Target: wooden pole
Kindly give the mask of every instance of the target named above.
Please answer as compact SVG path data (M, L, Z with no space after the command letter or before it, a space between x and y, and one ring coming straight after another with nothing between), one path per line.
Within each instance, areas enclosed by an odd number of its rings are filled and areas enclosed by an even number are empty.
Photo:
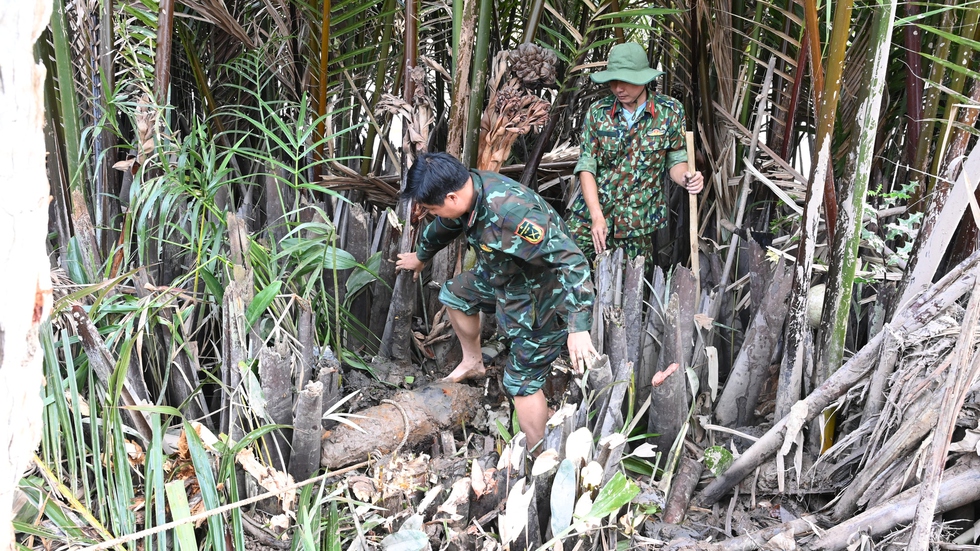
M691 250L691 268L695 278L695 308L697 309L700 302L700 280L699 259L698 236L698 217L697 196L694 194L689 194L689 201L690 233L689 237ZM694 133L689 130L686 134L688 165L688 171L692 174L696 172L694 141Z

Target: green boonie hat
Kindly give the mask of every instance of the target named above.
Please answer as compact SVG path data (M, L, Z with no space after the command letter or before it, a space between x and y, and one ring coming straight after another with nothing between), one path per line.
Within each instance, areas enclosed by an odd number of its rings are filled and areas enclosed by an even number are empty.
M592 81L600 84L616 80L636 85L645 85L664 73L661 71L652 69L649 65L644 48L637 43L629 42L613 46L610 51L606 70L591 74Z

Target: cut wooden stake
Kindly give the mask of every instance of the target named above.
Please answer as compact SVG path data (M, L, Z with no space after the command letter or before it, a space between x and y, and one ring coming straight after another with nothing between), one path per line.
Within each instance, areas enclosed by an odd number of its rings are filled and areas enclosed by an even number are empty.
M698 218L697 195L688 193L689 205L690 228L691 268L695 278L695 300L700 303L700 279L699 258L698 235ZM686 132L688 167L688 171L693 174L696 170L695 159L694 136L693 132ZM694 304L697 310L698 305Z
M678 524L684 519L690 499L699 481L704 467L702 463L684 454L681 460L680 468L672 486L665 508L663 519L665 523Z

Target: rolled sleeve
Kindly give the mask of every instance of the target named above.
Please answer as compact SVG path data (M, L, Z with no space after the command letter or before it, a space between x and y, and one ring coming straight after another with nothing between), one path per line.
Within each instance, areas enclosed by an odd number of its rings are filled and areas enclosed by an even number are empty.
M666 155L666 167L668 170L674 166L682 163L687 162L688 159L686 150L682 149L680 150L668 151Z
M581 154L574 169L574 173L577 174L580 172L588 172L594 175L597 174L598 164L595 158Z
M595 128L596 122L592 113L588 113L584 121L583 126L579 158L574 170L575 175L583 171L592 173L593 175L597 174L598 167L598 163L595 156Z
M424 263L429 261L437 252L445 247L464 231L464 222L460 219L446 219L438 217L427 225L421 233L420 239L416 247L416 255L418 260Z

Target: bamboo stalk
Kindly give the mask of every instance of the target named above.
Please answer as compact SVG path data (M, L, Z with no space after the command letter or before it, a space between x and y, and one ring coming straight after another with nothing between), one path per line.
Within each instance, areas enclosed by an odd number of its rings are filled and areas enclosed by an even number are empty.
M858 137L853 142L840 192L841 214L838 218L826 296L824 303L821 326L830 330L821 331L817 354L815 384L819 384L842 363L856 271L861 261L858 257L864 209L874 154L874 146L878 131L880 108L885 89L887 67L892 35L896 2L888 0L881 0L874 13L868 57L871 62L866 66L857 115L853 128ZM825 438L821 449L828 449L832 441Z
M825 210L828 232L828 240L833 240L828 230L834 223L837 214L831 211L837 206L831 198L832 182L832 143L837 109L841 91L844 55L849 41L853 0L844 0L835 6L835 16L827 63L829 68L827 80L829 84L820 96L816 154L806 195L800 242L797 251L797 268L793 285L784 359L780 371L776 402L775 417L782 418L788 414L791 406L800 399L802 388L802 378L805 350L804 342L806 332L810 330L806 319L808 294L811 282L821 207ZM819 52L811 52L811 62L816 67L820 62Z

